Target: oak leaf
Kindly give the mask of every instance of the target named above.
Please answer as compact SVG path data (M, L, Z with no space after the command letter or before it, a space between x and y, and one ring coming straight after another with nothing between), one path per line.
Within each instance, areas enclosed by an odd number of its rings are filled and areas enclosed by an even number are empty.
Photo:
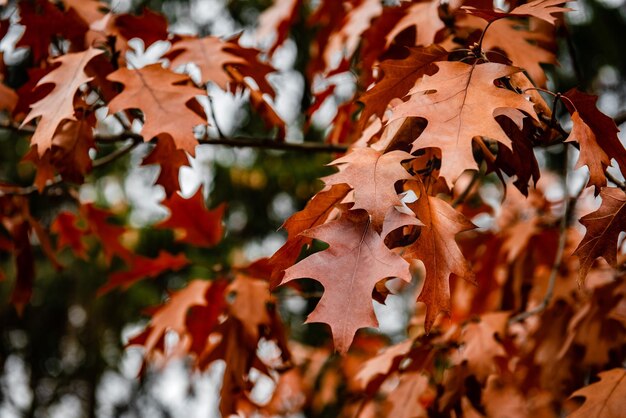
M98 0L62 0L62 2L66 8L73 9L84 22L88 25L90 25L94 22L100 20L104 16L104 12L108 7L107 5Z
M588 126L595 136L597 143L610 159L615 159L622 174L626 176L626 150L618 137L619 130L616 125L613 119L598 110L596 104L598 97L593 95L586 94L576 89L572 89L565 93L563 96L568 98L564 102L571 115L577 111L582 121Z
M551 38L540 31L532 31L519 28L519 22L511 20L501 20L491 24L487 29L483 41L483 48L485 51L497 49L502 50L511 61L513 65L523 68L529 75L532 80L539 86L545 86L547 79L546 75L540 64L556 64L556 58L555 54L542 46L551 42Z
M470 322L463 329L460 339L461 346L458 354L457 363L466 362L468 370L481 382L485 382L490 375L498 372L497 357L506 357L506 352L503 346L500 342L500 338L504 336L509 316L509 312L494 312L482 315L479 322Z
M447 203L439 198L427 195L421 185L421 195L416 202L408 205L423 224L420 234L416 241L406 248L403 257L408 260L415 259L421 260L424 265L426 273L422 289L417 300L426 304L425 330L429 332L439 312L450 313L450 275L454 274L460 278L473 279L473 274L468 263L461 252L454 238L458 233L474 228L474 225Z
M598 257L602 257L610 264L614 266L617 262L617 247L619 234L626 229L626 194L620 188L603 188L600 194L602 201L599 209L583 217L579 220L587 229L584 237L572 255L580 258L579 283L583 282L593 263Z
M207 301L206 294L215 283L203 280L192 280L186 287L178 291L172 293L167 301L156 309L152 314L149 326L143 331L129 340L129 345L143 345L149 358L158 351L165 352L164 340L166 332L171 331L176 332L181 339L181 344L190 344L191 335L187 327L188 313L195 307L207 306ZM214 325L218 324L214 319Z
M580 152L578 160L576 164L576 168L586 165L589 170L589 179L587 186L594 186L596 195L599 193L601 188L607 186L607 181L605 172L610 163L610 159L606 153L599 144L597 139L592 129L583 120L576 110L571 116L572 124L572 129L566 141L569 142L577 141L580 145Z
M559 6L567 2L564 0L535 0L516 7L508 12L497 9L480 9L469 6L462 7L467 13L478 16L490 22L496 20L508 17L534 17L545 21L555 26L557 18L553 15L573 10L569 8Z
M271 65L261 62L258 58L259 51L252 48L245 48L238 45L235 40L225 41L217 37L211 36L200 38L189 36L180 36L173 45L166 57L170 59L172 68L175 68L184 64L193 63L197 65L201 73L201 81L205 83L210 81L216 84L225 92L240 84L233 73L229 72L229 67L238 71L244 77L250 77L254 79L261 93L274 97L275 93L266 77L275 70Z
M268 38L272 35L274 35L268 47L268 55L273 55L277 48L282 45L287 38L290 29L298 17L298 13L302 4L302 0L274 0L274 3L259 16L259 23L256 32L256 37L262 40Z
M428 376L419 372L410 372L401 374L398 385L389 395L387 401L389 407L388 416L402 418L426 418L429 416L426 408L426 402L421 398L426 398L433 397L429 385L429 380Z
M440 2L437 0L428 0L411 3L405 3L402 17L386 35L386 46L389 47L393 41L400 33L409 28L414 27L416 31L415 45L427 46L435 43L435 39L438 32L445 28L445 23L439 18L439 12Z
M170 211L170 216L163 221L154 226L158 228L174 229L176 241L194 245L201 247L211 247L216 245L221 239L224 231L222 223L222 219L225 209L224 203L212 210L208 210L205 204L202 192L202 188L199 188L194 195L188 198L184 198L179 192L174 194L163 202L163 205L167 207Z
M351 57L355 53L361 39L361 35L370 27L371 21L382 13L383 7L381 3L377 0L358 0L353 6L344 16L339 29L330 34L327 40L323 53L323 57L327 72L333 69L341 59Z
M76 215L70 212L63 212L58 214L51 226L51 232L56 233L58 236L57 247L59 250L65 247L71 248L75 255L86 260L86 247L82 240L83 236L86 234L86 230L77 225L77 219Z
M194 135L193 128L198 125L206 124L206 117L200 116L193 107L196 96L206 95L204 91L195 87L188 85L189 77L185 75L176 73L164 68L159 63L136 69L121 68L109 75L107 79L124 85L123 91L112 99L108 105L110 114L127 109L138 108L144 113L144 124L141 132L146 142L161 134L170 134L177 148L186 151L191 155L195 156L195 148L198 142Z
M395 188L396 181L414 179L402 166L400 162L414 158L409 154L402 151L394 151L382 154L371 148L357 148L347 155L336 160L329 164L339 166L339 172L322 179L327 186L345 183L352 187L354 191L354 205L351 209L365 209L371 217L373 226L378 229L382 226L390 207L402 205Z
M521 69L500 64L490 63L471 65L459 62L437 62L439 71L431 76L425 76L410 92L410 99L394 108L392 120L408 117L419 117L427 119L428 123L425 129L413 144L413 151L424 148L433 147L441 149L442 157L441 173L450 187L465 170L478 168L472 152L472 139L476 136L484 136L495 140L510 148L511 144L510 139L495 119L497 109L510 108L516 112L521 110L535 119L537 118L532 104L524 96L494 85L495 80L517 73Z
M374 327L378 325L372 305L372 292L377 282L388 277L397 277L408 282L411 278L407 263L399 256L388 249L379 235L374 229L365 211L349 211L337 220L308 230L302 233L306 237L318 239L329 244L329 248L308 257L286 270L282 283L287 283L292 280L300 278L311 278L320 282L324 287L324 294L315 309L307 318L307 322L320 322L328 324L331 328L336 350L343 354L347 352L357 330L364 327Z
M55 37L61 37L67 40L74 41L80 39L82 48L82 37L88 28L73 16L67 13L63 13L54 3L47 0L34 0L30 1L19 2L19 6L20 24L24 26L24 31L16 45L18 47L26 47L30 49L32 58L35 63L39 63L49 56L50 44Z
M181 167L185 166L189 166L189 160L184 150L177 149L172 138L168 135L164 135L159 137L156 145L149 155L146 156L142 162L142 165L159 164L160 170L156 183L161 185L165 190L166 196L170 197L176 192L180 190L179 177Z
M129 270L114 273L109 276L109 280L98 290L98 294L101 295L108 292L114 288L119 286L125 289L129 287L136 282L147 277L153 278L158 276L168 270L179 270L189 264L190 261L182 254L173 255L165 251L161 251L156 258L152 258L136 255L132 258Z
M114 256L118 256L129 263L133 255L131 251L121 244L120 240L122 236L126 231L125 227L106 222L114 215L108 211L96 207L91 203L81 205L80 210L81 215L86 221L88 229L91 233L97 237L101 245L106 260L109 264Z
M344 184L337 184L316 194L313 198L311 198L303 210L294 214L282 224L282 228L286 229L288 233L288 238L284 245L270 258L269 262L272 267L272 275L271 288L276 287L280 281L279 275L287 268L291 266L299 256L303 246L311 243L311 239L300 234L306 230L322 224L329 216L337 204L341 202L347 194L350 189L348 185Z
M620 368L616 368L611 370L602 372L598 374L600 380L573 393L571 397L584 397L585 400L581 407L568 416L574 418L617 418L622 417L626 408L626 369Z
M395 98L403 98L415 84L416 80L424 75L433 62L443 59L447 53L444 49L436 45L432 45L424 48L407 48L408 55L400 59L390 59L382 61L380 65L382 75L377 83L370 89L361 95L359 99L364 105L364 109L360 117L363 122L367 122L372 114L382 117L390 101Z
M54 84L54 89L43 98L32 105L30 111L23 122L22 127L36 118L40 117L37 127L31 139L31 144L37 147L37 151L40 157L52 146L52 140L57 129L64 120L76 120L73 103L75 94L81 86L91 80L85 72L86 65L95 57L105 52L94 48L90 48L85 51L67 54L52 60L52 64L61 64L45 76L38 82L37 86L42 86L48 84Z

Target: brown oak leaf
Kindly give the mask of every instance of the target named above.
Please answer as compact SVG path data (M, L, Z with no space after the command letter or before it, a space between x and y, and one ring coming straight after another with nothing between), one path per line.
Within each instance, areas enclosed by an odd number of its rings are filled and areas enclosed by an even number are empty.
M414 203L407 205L412 209L423 224L420 234L416 241L406 248L403 257L408 260L417 259L422 261L427 272L421 292L417 300L426 304L425 330L429 332L439 312L450 313L450 275L454 274L460 278L473 279L473 274L468 263L461 252L454 236L463 231L473 229L475 226L447 203L439 198L427 195L422 187L422 191L418 200Z
M202 83L211 81L217 85L223 90L228 91L240 83L234 74L230 73L227 67L235 68L243 77L251 77L256 83L260 92L274 98L275 93L266 77L275 70L271 65L261 62L258 58L259 51L252 48L245 48L238 45L235 40L225 41L217 37L211 36L200 38L189 36L181 36L173 45L167 56L171 61L172 69L187 63L195 63L200 70Z
M568 416L571 418L618 418L623 417L626 406L626 369L620 368L616 368L611 370L602 372L598 374L600 380L574 392L571 397L584 397L585 400L581 407Z
M37 151L40 157L51 147L54 135L59 125L65 120L76 120L74 113L74 96L80 87L92 79L85 72L86 65L95 57L105 52L94 48L90 48L81 52L67 54L52 60L52 64L61 64L45 76L38 82L37 86L49 84L54 84L54 88L43 98L32 105L30 111L23 122L22 127L36 118L40 117L36 130L31 139L31 144L37 147Z
M459 62L437 62L439 71L431 76L425 76L410 92L410 99L394 108L393 120L408 117L424 117L429 123L413 144L413 151L424 148L433 147L441 149L442 155L441 173L450 187L465 170L478 168L472 153L472 139L476 136L483 136L496 140L511 149L511 141L495 119L498 114L497 110L503 108L513 109L515 113L520 110L537 119L532 103L523 96L495 85L494 81L499 78L510 76L520 71L519 68L493 63L471 65Z
M382 71L382 75L379 81L369 90L364 93L359 99L365 106L361 116L360 117L363 123L367 122L372 114L382 117L390 101L395 98L403 98L415 84L416 80L424 75L433 62L443 59L447 53L444 49L436 45L432 45L424 48L411 48L407 49L408 55L401 59L390 59L382 61L380 68Z
M195 96L205 95L205 91L186 84L189 80L188 76L176 73L164 68L158 63L137 69L121 68L109 75L107 79L124 85L123 91L112 99L109 104L109 113L112 114L127 109L137 108L143 112L144 124L141 132L146 142L161 134L168 134L172 137L177 148L187 151L190 155L195 156L195 148L198 142L194 135L193 128L198 125L206 124L206 117L199 115L192 106L196 103Z
M256 35L260 39L268 39L270 35L274 35L268 47L268 55L272 55L278 47L282 45L287 38L290 29L298 17L298 12L302 4L302 0L275 0L273 4L260 15Z
M366 212L361 210L345 212L340 219L305 231L302 235L326 242L330 245L326 250L313 254L286 270L282 283L301 278L311 278L320 282L324 287L324 294L315 309L307 318L307 322L320 322L328 324L332 331L335 349L343 354L347 352L358 329L365 327L374 327L378 325L373 308L372 299L372 292L377 282L388 277L398 277L408 283L411 279L407 262L386 247L378 233L374 230Z
M626 150L619 139L617 135L619 131L613 119L598 110L596 104L598 97L593 95L586 94L576 89L572 89L562 95L570 100L563 101L571 114L577 111L581 119L591 130L594 134L597 142L600 147L610 159L615 159L622 174L626 176Z
M508 17L534 17L545 21L555 26L557 18L552 14L559 14L573 9L559 6L567 2L564 0L535 0L516 7L508 12L497 9L480 9L469 6L462 7L467 13L478 16L490 22L496 20Z
M180 193L176 193L162 203L170 210L170 215L167 219L154 226L157 228L166 228L175 230L175 236L177 241L186 243L202 247L211 247L216 245L221 239L224 231L222 223L222 219L225 209L225 204L220 205L214 209L208 210L205 204L202 192L202 188L199 188L195 194L189 198L184 198Z
M626 194L620 188L603 188L600 194L602 201L599 209L583 217L579 220L587 229L584 237L573 254L580 258L579 282L583 282L593 263L599 257L603 257L610 265L615 265L617 261L617 247L619 234L626 229Z
M356 50L361 40L361 36L365 30L369 28L372 20L381 14L383 10L382 4L377 0L360 0L353 3L352 7L343 17L338 29L332 33L328 37L323 53L323 58L327 72L335 68L337 63L342 59L352 57Z
M382 154L371 148L357 148L347 155L336 160L329 164L339 166L339 172L322 179L327 186L345 183L351 186L354 191L354 205L351 209L365 209L371 217L373 226L378 229L382 226L386 215L392 206L400 206L401 202L395 189L395 183L401 180L408 180L414 178L402 167L401 162L414 157L404 151L394 151Z
M539 86L545 86L547 79L545 72L540 64L556 64L556 57L554 53L542 47L550 43L553 39L540 31L531 31L524 28L520 29L520 23L513 20L501 20L491 24L486 31L483 41L483 47L485 51L490 50L499 49L503 51L511 61L513 65L523 68L529 75L532 80Z
M202 280L192 280L186 287L178 291L172 293L167 301L156 309L152 314L149 326L143 331L129 340L129 345L141 345L145 347L146 353L146 357L152 357L158 351L165 352L164 341L166 332L171 331L176 332L181 339L180 345L187 345L191 343L190 339L191 335L187 327L188 313L195 307L202 307L207 305L207 293L214 284L213 282ZM216 317L212 325L217 325Z
M98 290L98 294L101 295L108 292L114 288L119 286L125 289L140 280L147 277L154 278L168 270L179 270L189 264L190 261L182 254L173 255L167 252L162 250L156 258L152 258L136 255L132 258L130 269L126 271L117 272L110 275L108 281Z
M580 152L576 167L579 168L584 165L588 166L590 177L587 186L594 186L596 195L599 193L601 188L607 186L607 181L605 172L610 163L610 159L606 153L599 144L597 139L594 133L589 126L583 120L577 111L572 114L571 119L573 124L571 132L566 141L569 142L577 141L580 145Z
M437 0L427 0L411 3L405 3L402 17L386 35L386 44L387 48L399 34L408 28L415 27L416 31L415 45L427 46L435 43L435 38L438 32L445 28L445 23L439 18L439 12L440 2Z
M306 230L321 224L326 220L337 204L341 202L350 190L349 186L345 184L340 184L332 186L318 193L312 198L309 201L303 210L296 213L286 220L282 226L288 233L288 237L286 243L268 260L272 268L272 275L271 288L276 287L280 281L280 274L294 263L300 254L303 246L310 243L311 239L300 234Z

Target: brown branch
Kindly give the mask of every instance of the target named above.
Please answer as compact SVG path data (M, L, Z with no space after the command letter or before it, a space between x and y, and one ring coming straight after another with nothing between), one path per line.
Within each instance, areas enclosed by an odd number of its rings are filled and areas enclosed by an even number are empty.
M0 185L0 196L7 195L28 195L37 192L38 188L34 185L26 186ZM60 175L56 175L53 179L47 181L44 190L46 190L54 186L61 184L64 181Z
M326 153L345 153L348 149L348 145L340 145L310 142L304 142L300 143L292 142L277 142L273 139L265 138L236 137L230 138L207 139L199 140L199 144L222 145L236 147L243 147L269 149L279 150L300 151Z
M521 322L532 316L542 313L548 306L553 296L557 277L561 266L566 240L567 234L566 234L568 215L568 210L567 207L561 219L559 227L559 238L556 256L551 269L546 292L540 304L530 310L518 314L509 319L509 324Z
M570 199L567 190L567 148L564 148L563 157L565 165L563 176L563 188L565 195L565 206L563 214L559 224L559 238L557 250L548 281L546 292L540 304L530 310L518 314L509 319L509 324L521 322L532 316L542 313L549 305L554 294L554 290L560 267L561 267L567 235L567 226L576 203L586 187L587 179L583 184L577 194Z
M132 139L134 140L124 147L119 148L107 155L99 159L93 161L92 166L95 169L102 167L116 160L125 155L142 142L143 141L136 139Z
M245 137L199 139L199 144L220 145L235 147L243 147L282 150L299 151L328 153L345 153L348 149L348 145L339 145L311 142L305 142L301 143L293 142L278 142L270 138L261 138ZM143 137L139 134L131 132L124 132L118 135L98 135L94 138L97 142L112 143L132 139L139 142L143 141Z

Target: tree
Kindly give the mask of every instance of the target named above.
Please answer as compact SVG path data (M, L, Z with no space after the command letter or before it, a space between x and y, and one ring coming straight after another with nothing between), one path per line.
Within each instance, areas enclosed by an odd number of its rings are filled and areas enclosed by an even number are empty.
M115 340L146 306L149 320L126 344L144 348L143 380L169 359L186 358L192 370L204 371L223 361L219 408L222 415L391 416L618 416L625 407L626 289L622 233L626 231L626 153L617 133L624 116L608 117L596 107L597 97L575 88L556 89L556 72L558 33L573 45L563 13L570 10L559 0L505 3L507 12L481 0L450 3L423 1L386 5L377 0L276 1L259 16L254 47L242 36L227 38L169 33L166 17L147 8L137 14L116 12L97 0L27 0L6 5L1 35L27 49L2 68L3 153L0 224L1 275L7 307L2 319L8 343L1 359L20 351L31 363L30 377L34 400L11 409L32 417L47 413L65 392L79 391L84 414L96 415L96 385L118 354L100 354L106 338ZM277 92L270 80L273 59L291 36L297 40L297 63L306 86L299 126L286 122L276 110ZM165 218L134 220L132 203L106 196L107 180L125 178L138 164L159 166L152 190L161 190ZM308 201L282 224L287 240L269 257L247 260L240 249L249 239L265 237L268 230L258 210L278 188ZM199 145L259 149L253 169L241 171L215 160L215 184L182 194L180 171L199 162ZM379 333L375 304L385 304L395 293L411 298L408 326L396 336ZM218 124L216 96L229 93L248 103L250 117L229 133ZM330 128L320 132L310 120L330 100L337 100L346 74L352 75L355 93L338 106ZM156 63L138 60L138 37L146 50L166 39L171 46ZM275 385L265 402L253 396L263 374ZM68 342L97 349L72 359ZM9 330L30 328L26 342L16 343ZM113 413L143 413L131 402ZM304 309L289 309L289 297L304 302ZM309 322L326 325L299 327L303 310ZM45 281L64 288L44 293ZM217 181L221 174L230 178L230 186ZM235 214L251 220L240 227ZM321 190L314 179L325 174ZM331 154L330 169L321 168Z

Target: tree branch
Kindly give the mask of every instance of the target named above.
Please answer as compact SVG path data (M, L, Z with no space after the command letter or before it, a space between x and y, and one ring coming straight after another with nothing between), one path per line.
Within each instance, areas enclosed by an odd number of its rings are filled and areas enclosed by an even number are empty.
M108 164L118 159L126 154L142 142L142 141L137 139L133 139L130 143L123 147L119 148L107 155L99 159L93 161L92 166L94 169L99 168Z
M294 142L278 142L270 138L262 138L242 137L198 139L199 144L220 145L235 147L260 148L265 149L300 151L326 153L345 153L348 149L348 145L337 145L313 142L304 142L300 143ZM98 135L94 138L97 142L112 143L132 139L136 141L143 141L143 136L132 132L124 132L118 135Z

